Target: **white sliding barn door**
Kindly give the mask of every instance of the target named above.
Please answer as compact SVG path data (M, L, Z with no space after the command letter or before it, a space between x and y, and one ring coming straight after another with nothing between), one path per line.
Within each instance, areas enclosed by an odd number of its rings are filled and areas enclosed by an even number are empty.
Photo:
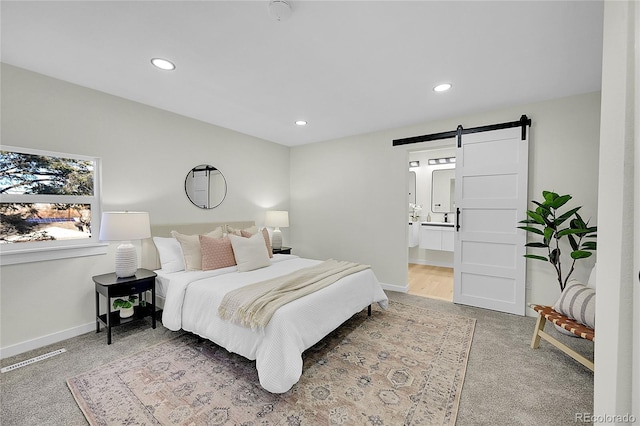
M525 314L525 296L526 260L523 256L525 252L526 232L517 228L519 220L526 219L528 166L528 138L522 139L522 127L510 128L462 135L462 145L457 149L456 162L456 201L457 215L454 258L454 303L468 305L521 315Z

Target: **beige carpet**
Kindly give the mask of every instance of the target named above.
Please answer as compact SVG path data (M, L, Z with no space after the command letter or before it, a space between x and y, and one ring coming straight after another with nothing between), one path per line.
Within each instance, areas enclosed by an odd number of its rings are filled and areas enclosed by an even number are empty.
M285 394L270 394L259 386L255 363L228 352L209 342L199 343L194 336L186 335L159 344L137 354L69 379L67 383L90 425L152 424L171 425L331 425L336 424L399 425L454 425L475 323L474 319L431 311L392 301L388 310L374 309L372 317L367 317L365 312L359 313L305 353L303 374L299 382Z

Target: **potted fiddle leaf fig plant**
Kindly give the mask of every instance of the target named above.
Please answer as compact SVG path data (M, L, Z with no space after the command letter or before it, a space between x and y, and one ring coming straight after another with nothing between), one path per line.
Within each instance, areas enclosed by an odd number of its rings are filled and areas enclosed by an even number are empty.
M590 257L597 248L596 240L597 234L597 226L589 226L589 220L585 222L578 212L582 206L572 208L562 213L558 211L572 199L571 195L562 195L549 191L542 191L543 202L531 201L537 206L536 210L527 210L527 219L520 221L523 225L517 227L537 236L542 240L527 243L526 247L545 250L547 255L525 254L525 257L551 263L555 269L561 292L563 291L573 271L577 260ZM563 276L562 253L560 242L565 236L567 239L571 249L570 255L571 261L568 272Z
M118 298L113 301L113 309L119 309L121 318L127 318L131 317L134 313L134 304L138 297L134 295L131 295L126 298Z

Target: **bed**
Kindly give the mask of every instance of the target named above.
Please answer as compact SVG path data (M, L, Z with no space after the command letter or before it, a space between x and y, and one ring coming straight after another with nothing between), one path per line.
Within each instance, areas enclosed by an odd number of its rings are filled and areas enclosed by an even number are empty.
M212 341L229 351L255 361L260 383L263 388L273 393L287 392L300 379L302 372L302 353L359 311L375 303L386 309L388 300L372 270L366 269L341 278L334 283L286 304L278 309L264 328L250 328L222 319L218 314L218 307L227 293L250 284L270 279L319 264L319 260L307 259L292 255L274 254L268 266L246 272L238 272L237 267L231 266L213 270L180 271L168 272L160 268L158 253L152 239L142 241L142 266L156 271L159 305L163 306L162 325L171 330L185 330ZM165 225L152 227L152 236L169 237L172 230L186 234L203 234L218 226L242 229L250 227L254 222L230 222L223 224L218 223L181 225Z

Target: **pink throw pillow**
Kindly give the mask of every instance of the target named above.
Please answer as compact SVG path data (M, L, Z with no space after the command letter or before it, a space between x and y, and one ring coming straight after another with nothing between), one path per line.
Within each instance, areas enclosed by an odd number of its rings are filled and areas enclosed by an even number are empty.
M228 237L220 238L213 238L201 235L200 236L200 240L202 256L202 270L213 270L236 265L236 262L231 243Z

